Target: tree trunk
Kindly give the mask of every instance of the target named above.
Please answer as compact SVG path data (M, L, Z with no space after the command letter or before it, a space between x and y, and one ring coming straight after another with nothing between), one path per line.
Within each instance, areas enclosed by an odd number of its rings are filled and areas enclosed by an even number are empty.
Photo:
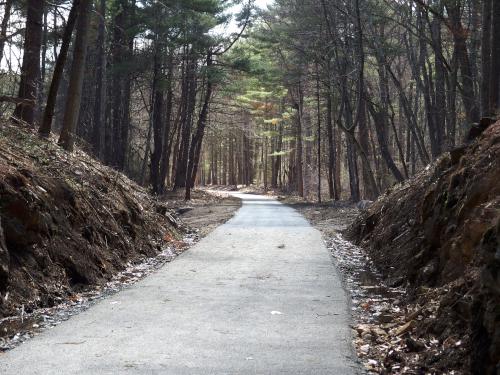
M170 139L173 102L172 80L173 78L173 52L170 52L167 65L166 88L165 119L163 147L160 165L160 177L161 189L160 193L164 193L165 189L165 181L167 180L169 167L170 156L172 148L173 138L173 133L172 135L172 139Z
M329 91L327 97L327 121L326 125L327 129L328 147L328 180L329 194L329 198L333 200L336 199L336 193L334 177L335 166L335 146L333 134L334 129L332 108L332 95L330 85L328 88Z
M43 102L44 94L44 88L46 79L47 67L46 68L47 62L47 55L48 33L48 7L44 7L43 16L43 24L42 41L41 64L41 75L39 88L38 93L38 104L36 108L36 113L35 117L39 123L41 119L40 117L41 103Z
M295 137L296 139L296 157L295 164L296 172L295 170L296 181L295 181L298 194L300 197L304 197L303 165L303 139L302 135L303 119L303 94L300 82L297 91L297 97L295 100L295 108L297 112L296 131Z
M130 20L134 1L131 5L129 0L117 0L118 13L114 16L113 40L111 49L112 61L112 101L113 157L112 165L119 170L124 170L126 163L126 157L128 150L128 137L130 125L129 116L130 94L131 81L129 75L130 70L127 66L132 58L133 48L133 37L129 35Z
M492 116L494 114L492 110L490 99L491 73L492 40L491 36L492 26L492 0L483 0L482 21L481 53L482 70L481 91L481 113L482 117Z
M340 126L339 127L340 119L336 125L338 125L333 127L333 141L335 149L335 159L334 178L334 182L335 200L340 200L342 197L342 191L343 191L341 175L342 173L342 168L341 157L343 148L342 139L342 134L339 130ZM341 116L341 113L338 114Z
M162 193L164 181L161 181L160 168L161 157L164 146L163 142L164 138L164 127L165 123L163 118L164 104L164 95L162 89L157 87L154 91L153 119L152 121L153 127L153 140L154 148L151 157L150 165L151 181L154 195Z
M281 171L282 157L280 153L282 152L283 148L283 125L281 121L278 125L278 138L276 144L276 151L278 154L275 158L274 163L275 175L275 179L273 182L273 187L277 189L280 185L280 177Z
M443 152L444 140L444 133L446 126L446 94L445 83L446 73L442 58L443 54L441 32L441 21L437 18L433 20L431 28L434 41L435 57L434 55L435 73L435 92L434 115L434 134L432 134L433 140L431 144L434 144L433 151L433 156L436 157Z
M5 44L7 37L7 31L12 11L13 0L6 0L4 7L4 15L2 21L0 25L0 64L3 58Z
M13 115L13 119L22 121L30 125L34 125L35 115L35 108L40 80L40 56L42 40L43 22L43 15L44 1L38 0L27 0L27 16L24 46L24 53L21 71L21 76L18 97L32 101L30 104L22 103L17 105Z
M455 2L454 6L446 3L446 7L449 15L454 42L457 53L461 76L461 83L462 99L466 114L467 122L471 124L478 121L480 116L475 94L473 76L467 45L467 32L464 28L461 21L461 11L459 2ZM496 1L493 3L497 4L500 2ZM498 26L499 32L500 35L500 26ZM496 7L500 9L500 5ZM491 85L494 85L494 80Z
M354 134L350 133L346 133L347 149L347 155L348 167L351 198L352 202L357 202L360 200L359 179L357 159L356 150L354 146Z
M43 119L38 131L41 136L48 137L51 131L55 108L56 105L58 92L63 75L66 62L72 34L74 29L77 18L80 0L74 0L66 24L64 31L61 48L57 58L48 95L47 101L43 115Z
M90 15L92 4L92 0L81 0L79 6L79 12L78 16L75 43L69 85L64 117L63 127L60 134L59 143L62 147L68 151L72 151L74 142L74 134L76 127L80 110L80 106L82 95L83 80L87 50L89 31Z
M321 203L321 187L322 189L321 182L321 167L322 169L321 160L322 155L321 142L321 112L320 89L320 81L318 64L316 63L316 90L317 112L317 159L318 179L317 198L319 203Z
M189 179L186 184L186 194L185 199L190 200L190 191L194 186L199 165L199 162L202 149L202 145L209 112L209 107L213 91L213 83L210 74L211 74L210 70L213 62L210 50L207 55L206 64L208 77L207 80L207 85L203 105L198 119L196 132L192 140L189 152L189 162L187 171L188 179Z
M369 160L368 158L370 154L369 145L369 134L368 123L366 113L366 105L363 100L363 104L360 109L359 120L359 142L365 153L369 164ZM364 192L364 198L370 200L375 200L378 194L377 186L372 186L376 181L369 176L372 172L368 167L367 163L363 162L362 165L362 172Z
M177 163L174 189L179 188L185 188L188 183L188 169L190 145L191 129L193 122L193 117L196 101L196 59L193 51L188 51L186 58L186 71L184 81L183 107L181 140L179 152L177 159Z
M94 111L93 115L92 144L94 155L101 159L103 151L105 134L105 116L106 84L106 57L105 48L106 30L105 26L106 8L106 0L100 0L99 7L99 18L97 42L96 80L95 93Z
M160 78L161 72L161 51L160 36L157 31L153 45L154 51L153 66L152 89L151 101L152 103L152 115L153 143L153 152L151 153L150 170L150 176L152 188L154 194L160 194L162 189L163 184L160 178L160 167L163 149L164 149L164 127L165 123L163 119L164 106L165 102L164 97L163 86ZM146 154L145 157L150 156Z
M388 146L386 130L385 118L386 116L375 109L371 102L368 107L374 121L374 124L376 128L376 133L378 141L381 154L387 166L391 172L398 182L401 182L405 179L397 167L393 159Z
M457 106L456 102L458 81L458 58L455 50L452 59L451 72L449 80L448 97L448 114L446 122L446 143L449 150L455 146L456 138L457 112Z
M490 77L491 81L490 92L490 100L491 112L496 115L499 115L500 95L500 1L496 0L493 1L492 24L492 36L491 41L492 45L491 50L491 70Z

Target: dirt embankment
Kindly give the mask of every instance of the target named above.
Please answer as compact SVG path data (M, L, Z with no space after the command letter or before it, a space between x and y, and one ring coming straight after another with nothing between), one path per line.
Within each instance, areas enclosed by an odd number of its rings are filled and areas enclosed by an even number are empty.
M431 367L476 374L497 374L500 370L500 143L500 122L492 125L470 144L446 154L408 182L393 188L372 205L347 231L347 237L365 249L390 285L405 287L408 293L407 302L420 307L417 315L408 318L409 332L416 338L432 336L445 349L439 357L425 359Z
M103 283L128 264L156 254L166 245L166 239L180 238L180 223L162 203L153 199L146 191L119 173L103 166L82 152L67 153L51 142L39 140L35 135L4 123L0 129L0 219L2 228L0 260L0 316L10 314L22 305L26 312L38 307L57 304L70 294L84 287Z
M189 213L178 209L186 205L180 194L161 200L155 199L144 189L113 169L106 167L79 150L69 154L53 143L38 139L36 135L8 124L0 124L0 317L16 314L28 314L36 308L58 305L88 287L103 285L132 264L140 262L168 250L181 251L185 249L182 239L191 223L203 236L210 229L230 218L239 206L237 201L227 203L224 197L217 197L201 192L194 192L195 199L189 205ZM186 216L187 227L179 216ZM189 216L197 217L192 224Z

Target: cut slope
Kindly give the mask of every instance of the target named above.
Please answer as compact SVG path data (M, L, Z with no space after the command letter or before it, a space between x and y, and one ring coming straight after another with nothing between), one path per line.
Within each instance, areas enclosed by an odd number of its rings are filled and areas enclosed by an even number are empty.
M0 229L0 266L0 316L8 315L21 306L27 311L37 307L54 305L73 292L90 285L102 284L127 264L158 253L168 240L179 237L178 222L166 207L154 199L143 189L120 173L106 167L79 150L69 154L53 143L38 139L36 135L9 124L0 124Z
M448 350L448 356L472 373L493 374L500 360L500 249L499 245L500 189L500 121L486 129L473 143L446 154L409 181L392 189L371 206L347 231L347 237L367 250L378 267L393 285L407 285L410 300L417 301L425 307L425 296L437 296L439 308L435 317L431 314L420 321L415 329L417 335L432 334L442 342L453 335L460 338L465 345L467 356L455 356Z

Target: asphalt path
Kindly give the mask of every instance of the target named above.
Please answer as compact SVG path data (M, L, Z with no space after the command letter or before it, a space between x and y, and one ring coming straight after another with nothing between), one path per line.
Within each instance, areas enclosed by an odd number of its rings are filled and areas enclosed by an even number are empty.
M255 195L237 194L243 201L242 207L231 220L217 229L176 260L145 279L117 294L100 302L86 311L37 336L18 347L0 356L0 374L146 374L354 374L358 372L351 346L347 298L320 234L295 210L267 197Z

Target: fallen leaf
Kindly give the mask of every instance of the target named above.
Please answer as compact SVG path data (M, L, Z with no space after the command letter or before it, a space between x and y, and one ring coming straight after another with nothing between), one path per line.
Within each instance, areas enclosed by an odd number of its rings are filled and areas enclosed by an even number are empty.
M397 328L396 328L394 333L396 336L400 336L409 331L414 327L415 323L413 320L411 320L405 324Z

